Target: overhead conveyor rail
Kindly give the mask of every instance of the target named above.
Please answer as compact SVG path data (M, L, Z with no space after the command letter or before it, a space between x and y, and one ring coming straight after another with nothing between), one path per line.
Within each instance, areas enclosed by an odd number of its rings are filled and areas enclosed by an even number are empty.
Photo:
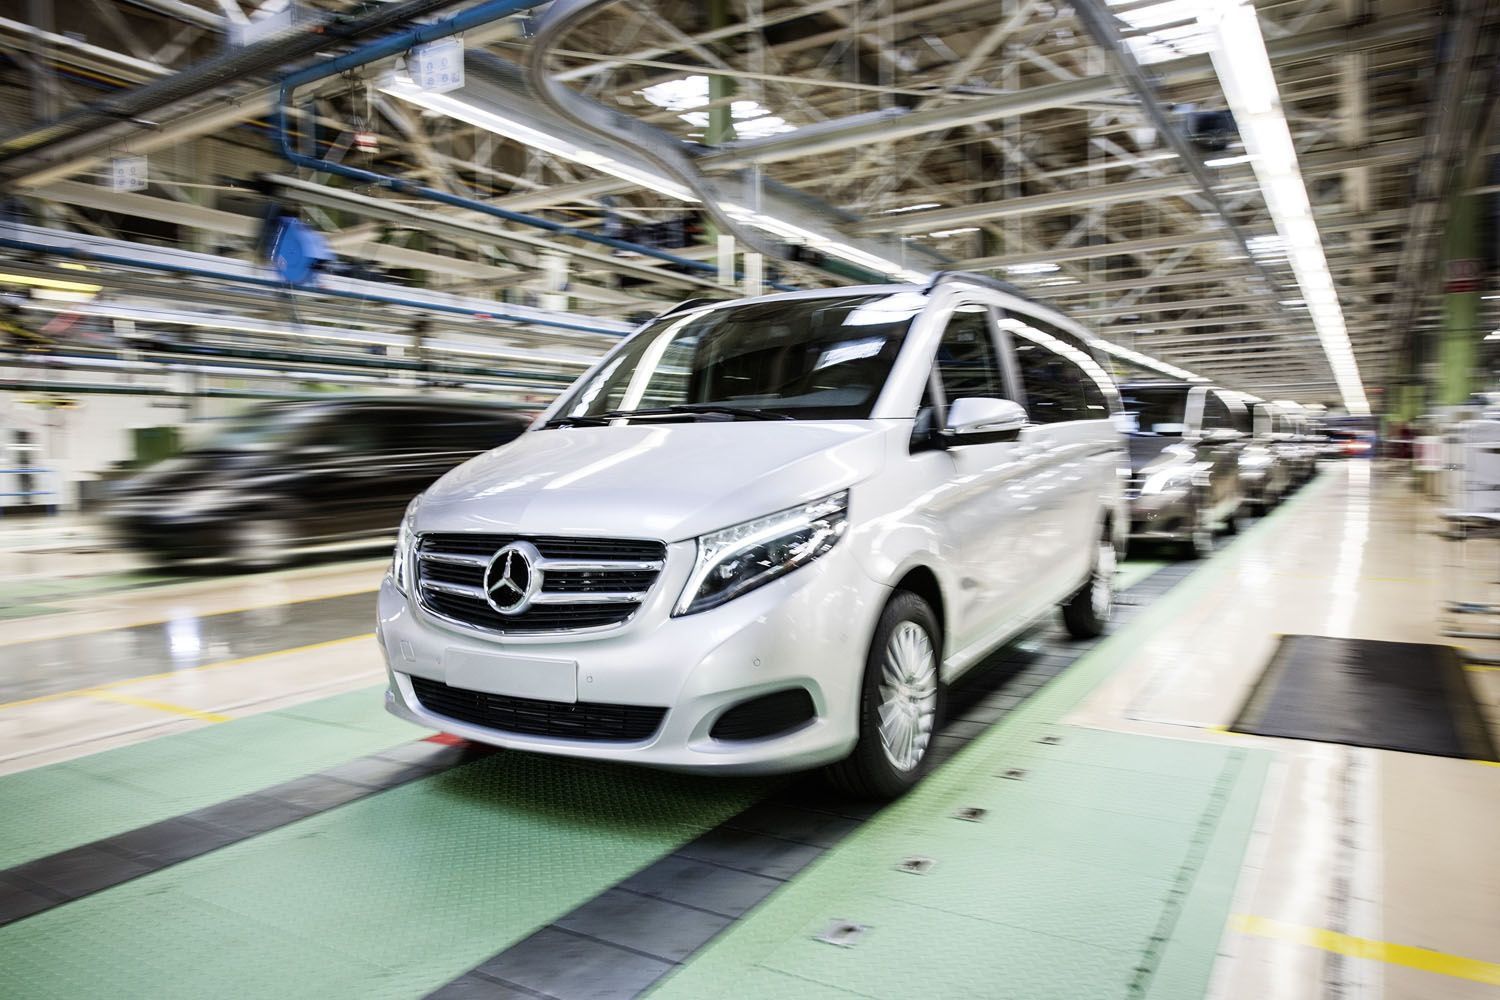
M632 325L622 322L481 299L468 298L428 289L398 288L390 284L322 274L316 281L300 285L289 284L270 268L218 256L14 223L0 223L0 248L54 256L73 261L87 261L180 274L288 291L367 301L439 314L455 314L506 323L591 333L619 337L633 329Z

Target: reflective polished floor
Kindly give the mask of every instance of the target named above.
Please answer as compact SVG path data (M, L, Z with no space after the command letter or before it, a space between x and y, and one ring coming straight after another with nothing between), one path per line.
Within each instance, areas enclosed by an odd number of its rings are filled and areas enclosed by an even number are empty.
M370 633L381 560L319 565L254 576L149 580L127 563L81 570L88 554L32 552L0 628L0 995L219 996L232 981L236 996L463 997L1254 997L1500 998L1500 768L1488 763L1230 732L1282 634L1499 647L1441 636L1437 609L1455 574L1436 510L1391 469L1355 461L1335 466L1205 562L1174 563L1147 551L1124 565L1121 616L1103 641L1072 643L1049 621L1003 650L952 694L939 767L908 797L886 808L833 799L814 780L715 780L481 750L408 726L381 711L379 657ZM1463 674L1491 730L1500 733L1500 671L1476 666ZM1476 547L1466 586L1492 586L1500 557Z
M1294 740L1269 740L1226 733L1281 635L1302 634L1436 644L1466 643L1491 656L1496 643L1443 637L1437 611L1460 569L1453 543L1443 541L1437 509L1397 476L1367 462L1351 462L1327 471L1296 510L1256 545L1237 546L1217 558L1214 571L1200 574L1163 622L1122 657L1119 667L1068 720L1075 725L1276 750L1262 802L1218 973L1221 996L1295 998L1328 996L1414 998L1500 996L1500 859L1492 837L1500 818L1500 767L1488 763ZM1500 733L1500 670L1471 664L1466 678L1492 733ZM1473 547L1493 563L1469 561L1466 593L1493 593L1500 566L1493 548Z

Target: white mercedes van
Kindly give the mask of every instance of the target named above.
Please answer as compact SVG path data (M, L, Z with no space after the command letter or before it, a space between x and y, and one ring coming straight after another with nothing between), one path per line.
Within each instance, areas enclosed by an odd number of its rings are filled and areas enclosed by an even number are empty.
M405 719L472 740L524 750L724 773L773 772L829 765L835 780L858 795L897 796L921 776L940 720L945 687L1009 638L1058 605L1073 635L1097 636L1112 612L1115 560L1129 526L1122 499L1123 440L1112 417L1120 403L1106 364L1083 327L985 277L946 273L926 285L848 287L712 303L686 303L644 325L577 381L517 440L458 467L411 502L379 601L379 639L389 666L388 709Z

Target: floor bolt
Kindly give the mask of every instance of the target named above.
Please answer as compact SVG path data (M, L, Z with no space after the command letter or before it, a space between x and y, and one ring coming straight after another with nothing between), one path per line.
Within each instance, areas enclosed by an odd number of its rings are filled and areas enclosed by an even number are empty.
M835 919L821 932L815 936L816 940L833 945L846 948L854 946L869 928L865 925L841 919Z
M953 813L953 817L960 820L968 822L981 822L987 814L988 810L982 807L967 806L959 809Z
M927 875L935 864L933 859L921 856L911 856L901 860L895 868L899 871L919 875Z
M1025 779L1028 772L1026 769L1017 768L1014 768L1003 771L999 776L1004 779L1020 781Z

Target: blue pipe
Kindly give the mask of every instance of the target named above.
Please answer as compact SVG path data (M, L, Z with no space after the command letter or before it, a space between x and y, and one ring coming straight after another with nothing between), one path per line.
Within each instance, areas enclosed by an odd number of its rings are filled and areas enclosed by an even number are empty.
M273 116L277 140L282 156L295 165L385 187L396 192L416 196L561 235L655 258L695 271L716 274L718 266L672 254L657 249L612 238L536 216L506 210L485 203L377 173L301 154L292 145L288 117L294 89L377 60L401 54L415 46L441 39L538 5L541 0L490 0L451 17L404 31L355 49L339 57L294 72L281 81ZM312 122L308 134L316 132Z

